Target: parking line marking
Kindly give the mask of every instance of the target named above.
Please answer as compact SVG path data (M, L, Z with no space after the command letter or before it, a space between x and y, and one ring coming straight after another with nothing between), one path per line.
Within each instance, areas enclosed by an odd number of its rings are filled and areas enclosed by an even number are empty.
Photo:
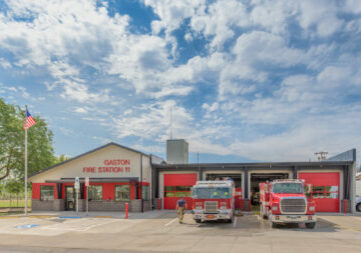
M179 218L175 218L166 224L164 225L167 226L171 224L177 220Z
M233 224L234 229L235 228L237 224L238 217L235 217Z

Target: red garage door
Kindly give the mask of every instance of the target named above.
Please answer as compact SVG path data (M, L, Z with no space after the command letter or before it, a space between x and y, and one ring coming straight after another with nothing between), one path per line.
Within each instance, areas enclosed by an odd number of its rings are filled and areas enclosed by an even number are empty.
M305 180L307 184L312 184L312 190L310 196L316 203L316 212L339 212L339 187L340 177L339 172L323 172L321 173L299 173L299 178Z
M196 184L197 178L197 173L193 173L189 174L164 174L164 209L176 209L176 203L182 196L187 202L187 209L191 209L192 204L191 191L191 187Z

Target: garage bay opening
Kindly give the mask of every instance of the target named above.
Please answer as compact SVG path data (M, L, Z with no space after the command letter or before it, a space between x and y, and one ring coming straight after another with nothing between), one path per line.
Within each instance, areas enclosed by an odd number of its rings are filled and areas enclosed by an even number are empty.
M271 181L278 179L289 179L289 173L251 173L250 182L250 193L249 191L252 208L252 210L259 210L260 199L259 188L259 184L264 182Z

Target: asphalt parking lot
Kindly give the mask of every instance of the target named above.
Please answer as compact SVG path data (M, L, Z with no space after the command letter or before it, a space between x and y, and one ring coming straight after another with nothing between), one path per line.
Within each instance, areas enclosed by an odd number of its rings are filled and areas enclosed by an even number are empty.
M264 221L255 215L247 214L236 218L233 223L211 222L198 224L193 221L190 214L185 215L184 224L179 224L174 211L155 211L136 215L127 220L119 217L115 218L105 216L77 217L70 216L42 215L36 215L28 217L0 217L0 252L153 252L238 252L242 251L257 252L302 252L360 252L361 248L361 217L339 217L329 216L321 217L315 229L307 229L303 226L294 225L280 226L273 230L268 221Z

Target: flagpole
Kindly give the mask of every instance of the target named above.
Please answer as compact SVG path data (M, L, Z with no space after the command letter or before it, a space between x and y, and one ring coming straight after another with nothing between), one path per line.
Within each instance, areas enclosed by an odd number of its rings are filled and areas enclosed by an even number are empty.
M25 199L24 212L26 217L27 215L28 204L27 187L27 175L28 165L27 148L27 114L27 105L25 105L25 139Z

